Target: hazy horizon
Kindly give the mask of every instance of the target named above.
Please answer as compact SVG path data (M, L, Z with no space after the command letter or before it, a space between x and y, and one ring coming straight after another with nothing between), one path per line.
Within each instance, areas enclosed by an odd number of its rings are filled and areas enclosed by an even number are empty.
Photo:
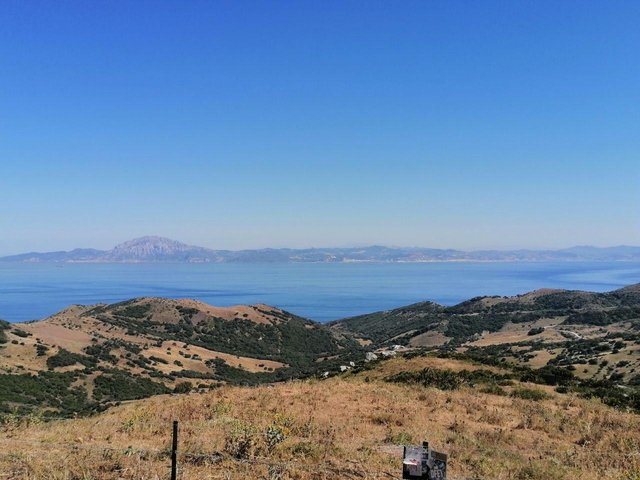
M637 112L640 71L639 5L629 2L403 2L269 2L248 4L231 2L150 2L98 3L73 0L62 3L8 1L0 3L0 54L3 66L0 84L2 138L0 146L0 255L87 247L105 249L148 232L215 249L328 246L410 245L467 250L528 248L554 249L586 244L599 246L640 245L640 125Z
M155 237L173 241L196 247L202 247L214 250L228 250L232 251L249 250L276 249L290 249L294 250L315 249L328 249L382 247L404 249L418 248L419 249L450 249L470 252L479 251L505 251L528 250L538 251L553 250L559 250L577 247L613 248L626 247L640 248L640 245L627 244L613 245L596 245L584 244L568 245L556 248L550 247L516 247L494 248L466 248L436 247L429 245L386 245L382 244L326 245L316 245L296 247L284 246L274 246L270 245L244 248L220 248L205 244L191 242L178 238L171 238L160 235L144 235L140 237L132 237L104 247L97 247L93 245L78 245L71 247L56 249L40 249L25 251L15 252L4 254L0 251L0 257L33 252L42 253L60 251L71 251L75 249L86 249L109 250L128 241Z

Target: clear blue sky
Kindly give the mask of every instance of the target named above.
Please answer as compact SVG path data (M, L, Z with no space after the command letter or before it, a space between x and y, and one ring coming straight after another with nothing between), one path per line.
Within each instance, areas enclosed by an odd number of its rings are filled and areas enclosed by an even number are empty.
M62 1L4 0L0 7L0 254L90 246L104 248L143 234L156 234L215 248L330 246L378 244L468 248L557 247L579 244L640 244L640 1L361 1Z

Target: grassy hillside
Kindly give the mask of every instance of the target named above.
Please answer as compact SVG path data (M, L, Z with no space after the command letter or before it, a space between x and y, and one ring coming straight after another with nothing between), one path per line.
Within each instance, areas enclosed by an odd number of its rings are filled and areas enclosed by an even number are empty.
M330 323L332 327L337 331L349 333L357 337L373 341L376 345L380 345L396 341L401 343L426 331L437 328L445 310L445 307L429 302L423 302L392 310L372 313Z
M0 324L0 412L25 412L35 408L43 409L53 416L95 412L115 403L178 390L215 388L221 384L252 384L290 379L313 374L321 368L331 368L343 355L356 356L360 348L355 341L342 337L324 326L266 305L219 308L191 300L174 300L154 298L141 298L111 305L73 306L43 321L20 324Z
M514 371L459 359L416 356L377 362L361 372L350 372L325 380L304 380L251 388L226 385L206 393L159 397L127 403L93 417L41 423L36 415L28 418L5 416L0 437L0 470L11 478L50 480L64 478L104 480L113 479L166 478L168 474L171 421L180 420L180 478L248 478L318 480L354 478L374 479L399 477L402 445L428 440L434 448L449 454L451 478L538 480L574 480L595 477L606 480L637 479L640 475L640 416L613 409L596 400L583 398L575 393L557 393L553 387L506 378ZM445 381L452 374L469 380L452 385Z
M322 325L266 305L219 308L192 300L141 298L110 305L72 306L43 321L19 324L0 323L0 413L40 411L49 416L91 414L122 402L173 392L203 391L228 384L251 385L330 374L349 368L362 368L366 351L381 352L398 343L416 354L432 352L463 356L485 364L572 375L569 387L578 393L587 391L622 409L634 403L622 395L604 395L609 392L636 392L640 385L640 285L605 293L541 290L514 297L478 297L449 308L428 301L389 311L373 313Z
M554 290L541 290L513 297L477 297L449 308L426 302L388 311L374 313L333 322L330 326L336 331L370 343L370 348L383 347L398 344L413 348L427 348L453 352L468 352L477 357L481 356L538 368L548 365L566 367L585 379L612 379L624 384L640 383L640 284L606 293Z

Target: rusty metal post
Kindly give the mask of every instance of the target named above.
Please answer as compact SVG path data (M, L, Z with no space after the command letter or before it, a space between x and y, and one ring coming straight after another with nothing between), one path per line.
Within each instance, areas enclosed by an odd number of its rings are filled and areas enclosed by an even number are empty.
M171 480L177 480L177 457L178 435L178 421L174 421L173 424L172 447L171 454Z

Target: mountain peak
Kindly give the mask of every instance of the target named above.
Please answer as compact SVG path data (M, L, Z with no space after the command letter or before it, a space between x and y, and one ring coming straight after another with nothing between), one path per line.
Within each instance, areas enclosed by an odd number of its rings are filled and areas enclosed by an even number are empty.
M158 236L150 235L136 238L123 242L115 246L114 249L123 249L130 248L142 245L175 246L182 246L187 247L189 246L181 242L164 237Z
M108 259L115 261L192 261L202 257L203 261L211 253L207 248L192 246L168 238L157 236L144 236L124 242L114 247L108 254Z

